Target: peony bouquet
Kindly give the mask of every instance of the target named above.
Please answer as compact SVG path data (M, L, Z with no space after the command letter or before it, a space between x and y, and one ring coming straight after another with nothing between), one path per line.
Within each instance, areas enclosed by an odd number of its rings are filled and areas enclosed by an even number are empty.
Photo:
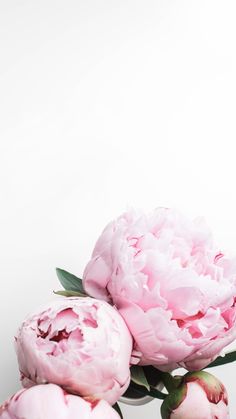
M21 380L23 388L0 407L0 419L115 419L122 418L122 412L118 401L134 404L142 404L154 398L162 399L161 414L162 419L229 419L228 399L225 387L218 379L202 369L235 361L236 352L223 354L224 348L236 339L236 258L228 258L213 242L211 232L202 218L190 220L177 211L159 207L149 215L133 210L125 213L106 227L99 238L81 279L62 269L57 269L57 275L64 290L58 291L55 299L28 316L20 327L15 339L15 344Z

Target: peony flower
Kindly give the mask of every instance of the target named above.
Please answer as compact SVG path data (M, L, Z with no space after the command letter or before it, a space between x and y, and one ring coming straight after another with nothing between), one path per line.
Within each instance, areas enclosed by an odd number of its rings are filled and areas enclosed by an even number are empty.
M106 400L113 405L125 391L129 385L130 377L129 365L132 347L132 339L124 321L116 309L105 302L89 298L73 298L61 298L50 303L41 310L24 321L16 339L16 348L23 386L28 387L35 384L53 383L60 385L69 392L83 396Z
M213 243L211 234L203 219L189 220L175 210L159 208L149 215L132 211L125 213L106 227L97 242L91 259L86 268L83 277L83 285L87 293L94 297L114 302L125 320L135 341L132 362L144 365L153 365L167 372L182 365L190 370L201 369L215 359L223 348L235 339L236 335L235 317L236 313L235 301L236 259L231 260L225 257Z
M161 406L162 419L229 419L228 399L226 390L222 383L214 376L204 371L198 371L200 372L189 373L184 376L182 382L179 387L168 395Z
M77 396L68 394L58 386L53 384L35 386L29 389L24 389L15 394L11 399L3 404L0 408L0 419L50 419L54 418L59 419L119 419L119 415L117 413L107 402L103 401L89 402Z

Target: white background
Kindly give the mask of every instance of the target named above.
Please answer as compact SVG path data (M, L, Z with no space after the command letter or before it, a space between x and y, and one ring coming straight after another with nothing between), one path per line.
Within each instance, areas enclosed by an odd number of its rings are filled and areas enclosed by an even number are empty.
M190 216L205 215L215 234L216 239L223 249L236 253L235 145L236 133L236 3L229 0L115 0L0 0L0 120L0 168L1 190L0 273L1 289L0 320L0 402L19 388L18 374L13 345L14 333L25 315L39 304L52 298L52 290L59 288L53 267L58 266L81 275L99 233L107 222L129 206L135 206L149 210L157 206L175 206ZM231 399L231 418L236 417L235 365L217 368L217 375L222 378L229 391ZM140 408L123 407L125 418L159 418L157 401Z

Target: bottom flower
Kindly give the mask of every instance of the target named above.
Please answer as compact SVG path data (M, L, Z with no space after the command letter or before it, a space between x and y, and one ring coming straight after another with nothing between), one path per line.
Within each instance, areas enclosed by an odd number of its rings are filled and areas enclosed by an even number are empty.
M106 401L102 400L91 401L85 400L78 396L72 395L67 393L57 385L51 384L47 384L43 385L39 385L26 389L21 390L12 397L0 407L0 419L53 419L51 418L60 419L119 419L119 415L117 413Z
M171 391L164 401L161 408L162 419L229 419L228 401L226 389L222 383L214 376L204 371L197 371L199 372L188 373L184 376L175 390Z

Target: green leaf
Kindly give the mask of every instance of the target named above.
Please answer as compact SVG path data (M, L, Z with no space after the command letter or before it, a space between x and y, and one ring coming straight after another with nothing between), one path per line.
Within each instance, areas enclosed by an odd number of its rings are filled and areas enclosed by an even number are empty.
M82 280L74 275L66 271L59 268L56 268L56 272L59 280L64 289L68 291L73 291L78 292L83 295L86 296L86 293L84 289L83 290Z
M112 406L120 416L121 418L122 419L123 419L122 411L121 410L117 402L116 404Z
M141 396L145 396L147 395L152 397L156 399L164 400L167 396L167 394L165 393L163 393L159 390L151 386L151 387L150 391L145 388L145 387L138 385L132 381L131 381L130 385L128 389L129 390L134 390L135 392L140 394L140 398ZM126 396L126 392L124 395L125 396ZM130 396L128 395L127 395L128 398Z
M209 368L222 365L233 362L236 360L236 351L231 351L233 352L226 353L225 356L222 357L222 356L217 357L214 361L205 367L205 368Z
M60 290L58 291L53 291L54 294L63 296L67 297L76 296L81 297L85 297L87 296L77 291L65 290Z
M152 366L148 365L149 366L143 366L144 373L150 386L155 386L163 380L161 378L162 372L160 371L156 368Z
M167 396L167 394L162 392L161 391L157 389L152 387L149 393L150 396L154 398L164 400Z
M131 380L135 383L146 388L149 392L150 390L150 386L145 375L144 371L142 367L135 365L137 366L133 366L130 368L131 374Z

